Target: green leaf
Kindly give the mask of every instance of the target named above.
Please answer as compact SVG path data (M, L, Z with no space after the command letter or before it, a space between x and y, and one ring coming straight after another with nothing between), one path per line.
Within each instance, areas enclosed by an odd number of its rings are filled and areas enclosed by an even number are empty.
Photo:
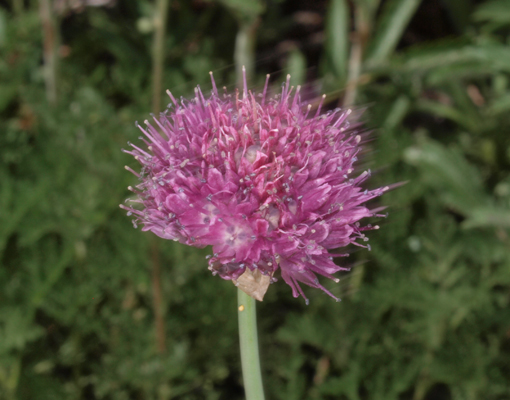
M475 63L486 68L486 74L498 71L510 71L510 47L497 43L486 43L482 45L473 45L460 42L451 42L439 43L425 47L416 47L408 51L401 57L394 59L392 63L385 68L386 72L401 73L424 73L442 67L471 63Z
M510 23L510 0L494 0L483 3L479 6L473 14L473 19L476 21L488 21L506 24Z
M481 178L479 172L471 165L466 160L463 156L457 149L447 148L431 140L427 140L418 147L413 147L409 148L405 151L404 158L407 162L418 167L420 170L423 181L429 186L437 189L440 196L445 204L451 208L464 215L469 215L474 208L484 207L488 205L488 198L484 191Z
M431 70L430 71L426 79L427 84L431 86L440 86L449 83L453 80L460 81L466 79L472 79L489 76L494 73L486 62L481 62L474 60L476 61L470 61L443 66L439 66Z
M329 7L326 25L326 56L331 62L334 73L340 82L344 83L346 78L347 71L349 44L349 36L350 26L349 9L346 0L332 0Z
M27 313L22 308L16 307L3 307L0 312L0 354L4 356L14 350L22 350L26 345L28 343L40 337L44 332L41 327L34 324L32 320L32 313Z
M482 227L498 227L508 229L510 229L510 210L506 209L499 208L493 207L483 207L474 209L470 212L467 220L463 222L462 226L466 229Z
M218 2L222 4L227 8L231 10L234 15L235 15L239 22L244 23L249 23L253 21L265 11L265 5L263 1L259 0L252 0L248 1L242 0L218 0Z
M1 8L0 11L0 48L5 46L7 40L6 31L6 14Z
M490 115L494 116L501 113L508 113L509 110L510 112L510 93L509 93L505 95L504 95L499 98L495 99L488 107L487 110Z
M379 24L373 35L373 40L369 47L367 58L367 63L373 65L380 63L388 58L390 54L394 51L413 15L420 4L422 0L392 0L387 3Z
M287 65L287 70L291 77L291 81L293 85L301 85L305 82L306 78L306 70L307 66L306 62L306 58L302 52L296 48L291 50L288 56Z
M475 131L479 129L478 122L473 115L467 115L457 108L453 106L435 101L421 99L416 102L416 109L423 112L427 113L432 114L441 118L445 118L449 119L462 126L469 130L475 130Z
M389 129L395 129L396 126L399 125L406 115L409 110L410 106L410 101L407 95L400 95L394 102L388 113L388 114L383 124L384 128Z
M443 0L442 2L447 10L450 18L456 27L458 32L463 32L468 25L472 7L472 0Z

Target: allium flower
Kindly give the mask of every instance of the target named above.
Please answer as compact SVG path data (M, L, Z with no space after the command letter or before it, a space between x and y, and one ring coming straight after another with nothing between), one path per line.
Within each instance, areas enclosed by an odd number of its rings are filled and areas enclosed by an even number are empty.
M219 94L211 74L213 90L207 99L197 86L194 99L178 101L168 92L173 104L151 124L145 120L146 128L137 125L143 133L144 148L131 144L132 150L127 151L142 165L140 174L127 167L141 182L134 188L128 188L139 196L133 201L142 205L141 209L120 205L135 217L133 224L143 223L142 230L195 247L212 246L213 255L209 257L209 269L224 279L231 279L251 296L261 300L270 282L276 281L274 274L279 268L282 277L291 288L295 298L301 295L306 299L299 282L322 290L337 300L334 295L319 283L316 273L339 282L332 274L349 268L337 266L332 258L346 255L329 251L351 244L368 247L356 241L368 241L363 232L378 227L369 225L361 227L358 221L375 213L362 204L384 192L387 188L364 190L360 185L370 174L369 170L356 175L354 168L361 138L347 120L351 110L337 110L321 115L320 108L310 116L311 106L305 106L300 99L300 87L293 93L288 76L280 94L270 99L266 98L268 79L262 94L254 95L244 87L243 94Z

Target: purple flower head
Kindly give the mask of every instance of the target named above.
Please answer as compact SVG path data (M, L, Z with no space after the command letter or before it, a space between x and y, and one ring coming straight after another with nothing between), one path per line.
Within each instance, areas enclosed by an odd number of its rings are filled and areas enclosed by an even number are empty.
M335 264L332 258L347 255L329 252L352 243L364 247L370 247L360 243L368 240L362 232L379 227L370 225L361 227L359 220L375 215L363 203L382 194L387 188L364 190L361 185L371 172L357 173L354 167L361 139L355 128L349 128L348 117L352 110L337 110L320 115L321 107L311 116L311 105L305 106L300 99L300 86L293 92L288 76L280 94L270 99L266 98L268 79L262 94L254 95L244 87L243 94L218 94L214 80L212 94L206 98L198 87L194 99L178 101L168 92L172 102L168 109L158 117L153 116L154 124L145 121L146 128L139 126L145 146L130 145L132 149L123 151L133 156L142 166L140 174L125 167L139 178L139 184L130 190L139 195L133 201L142 207L136 208L120 205L135 217L134 225L141 223L144 231L151 231L161 237L197 247L212 246L213 255L209 257L209 269L224 279L231 279L250 295L261 300L270 282L276 281L273 275L279 268L282 277L291 288L295 298L304 294L298 282L321 289L334 298L339 300L320 284L316 274L338 281L332 274L346 269Z

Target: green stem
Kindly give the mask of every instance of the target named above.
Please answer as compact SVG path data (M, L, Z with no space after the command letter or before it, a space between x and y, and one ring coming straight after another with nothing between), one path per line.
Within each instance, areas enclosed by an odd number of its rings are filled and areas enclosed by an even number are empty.
M355 3L354 6L355 32L352 33L352 43L348 69L348 75L346 91L343 101L343 106L347 108L355 105L357 93L363 61L364 51L366 44L370 35L370 24L368 16L368 10L365 9L366 5L362 3Z
M238 288L239 335L240 339L241 359L246 400L264 400L264 394L260 366L257 331L256 312L256 300L251 297Z
M254 71L255 59L255 49L256 33L259 22L257 18L253 22L247 23L242 23L236 37L234 56L236 68L237 86L239 89L243 89L243 77L242 68L245 67L247 79L248 78L252 77Z
M16 16L21 16L24 10L24 4L23 0L13 0L13 8Z
M56 18L54 18L54 13L52 9L52 4L51 0L39 0L39 13L42 25L43 37L44 78L45 78L47 100L51 105L55 105L57 98L57 68L58 56L57 52L59 41Z
M165 37L169 4L169 0L157 0L156 5L156 12L154 18L155 29L153 47L153 55L152 53L153 61L152 63L153 67L153 86L152 111L157 115L161 110L161 99L163 75L165 50Z
M162 91L165 54L165 39L169 5L169 0L156 0L156 11L154 17L155 30L153 39L152 60L152 110L154 114L158 115L161 110ZM159 243L156 238L152 238L150 252L152 263L152 282L153 304L155 319L156 342L158 353L163 355L166 351L166 335L164 317L164 303L162 285Z

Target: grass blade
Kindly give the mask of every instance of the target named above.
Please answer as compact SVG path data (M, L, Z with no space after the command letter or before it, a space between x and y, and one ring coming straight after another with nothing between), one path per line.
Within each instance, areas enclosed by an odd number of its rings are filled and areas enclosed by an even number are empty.
M404 31L419 5L421 0L394 0L389 2L385 9L380 23L373 36L373 41L369 47L369 51L367 57L367 64L377 64L382 62L393 52L401 38Z

